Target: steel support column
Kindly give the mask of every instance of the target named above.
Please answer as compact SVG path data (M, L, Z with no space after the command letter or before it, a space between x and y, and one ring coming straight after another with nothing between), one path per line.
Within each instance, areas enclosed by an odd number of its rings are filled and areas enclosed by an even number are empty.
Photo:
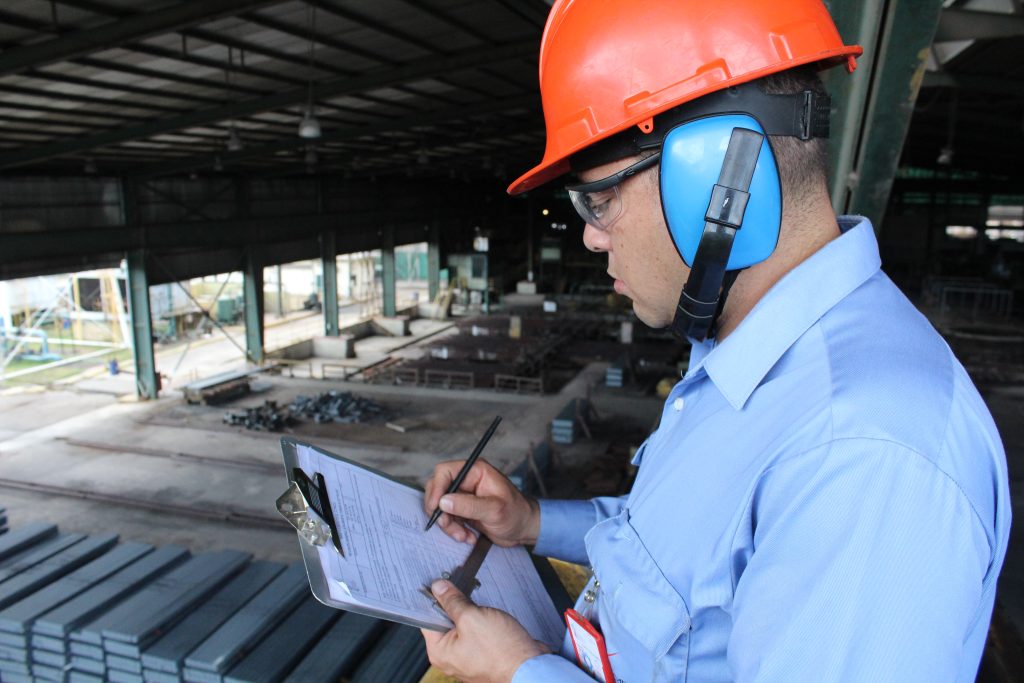
M927 57L942 11L943 0L899 0L888 4L879 51L874 67L873 82L857 151L855 172L858 180L851 188L845 212L865 216L872 220L877 230L881 230L893 182L925 71Z
M394 225L388 224L383 228L381 253L382 263L383 293L382 312L385 317L393 317L397 314L396 295L396 274Z
M432 301L436 300L439 293L440 283L440 226L439 222L435 221L431 224L428 236L427 267L428 293L428 298Z
M830 12L845 43L862 45L866 53L859 59L856 71L850 75L842 65L822 74L833 100L832 106L831 137L829 141L830 179L830 192L834 209L838 213L844 213L851 187L856 184L856 153L872 80L874 61L877 56L877 45L885 0L866 0L858 3L830 3Z
M854 213L868 216L879 230L912 113L923 78L927 51L932 42L942 9L942 0L867 0L862 3L832 3L830 8L845 42L863 44L865 53L852 77L837 68L828 73L826 80L839 108L831 125L835 134L830 144L831 166L831 196L837 213Z
M134 250L127 253L127 277L130 319L132 326L132 337L137 395L145 400L158 398L159 382L155 364L148 279L145 262L145 252L141 250Z
M320 244L322 268L322 304L324 320L324 332L326 336L338 336L339 332L337 260L336 235L331 229L320 233Z
M264 284L262 260L253 248L246 251L243 269L243 293L246 346L246 354L249 361L256 364L262 364L264 357L264 298L263 294Z

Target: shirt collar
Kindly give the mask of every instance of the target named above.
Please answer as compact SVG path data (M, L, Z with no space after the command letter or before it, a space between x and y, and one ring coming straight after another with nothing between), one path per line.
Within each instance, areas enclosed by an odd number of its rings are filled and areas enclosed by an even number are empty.
M841 234L784 276L763 296L732 334L719 344L711 340L693 345L687 378L694 377L702 367L734 409L741 410L753 392L772 368L792 345L827 312L877 272L881 266L877 243L871 222L864 217L844 216L838 219Z

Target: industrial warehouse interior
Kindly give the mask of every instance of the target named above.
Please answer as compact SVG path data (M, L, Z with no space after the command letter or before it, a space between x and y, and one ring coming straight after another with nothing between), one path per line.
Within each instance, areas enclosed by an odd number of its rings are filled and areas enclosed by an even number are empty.
M510 197L505 188L545 154L545 123L538 86L538 53L551 2L530 0L2 0L0 11L0 681L431 682L450 680L430 664L419 628L323 606L311 593L299 537L275 504L290 483L282 458L281 437L311 445L422 488L439 462L466 459L496 415L502 419L482 456L530 496L571 499L626 495L638 473L631 460L659 422L668 393L687 370L691 346L669 330L646 327L609 277L607 259L583 246L583 223L559 181ZM853 74L836 68L821 75L832 96L828 187L835 212L872 219L885 272L955 352L992 414L1005 448L1013 515L1024 520L1024 7L1018 0L831 0L826 4L845 42L865 47ZM977 681L1024 681L1024 534L1013 525ZM581 593L580 567L538 559L538 570L556 605Z

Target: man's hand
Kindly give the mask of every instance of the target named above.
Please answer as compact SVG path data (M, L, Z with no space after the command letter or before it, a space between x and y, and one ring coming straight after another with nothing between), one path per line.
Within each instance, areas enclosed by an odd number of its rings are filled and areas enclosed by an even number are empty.
M522 663L535 656L551 652L545 645L534 640L524 628L510 615L500 610L476 606L449 581L439 580L431 586L432 593L455 624L454 628L445 633L423 629L429 660L433 666L465 683L508 683Z
M461 542L473 542L477 537L462 525L467 521L501 547L536 543L540 525L540 511L537 501L525 496L500 472L481 458L472 467L459 488L460 493L444 495L465 461L449 461L438 464L425 487L424 508L429 516L439 505L444 512L437 522L449 536Z

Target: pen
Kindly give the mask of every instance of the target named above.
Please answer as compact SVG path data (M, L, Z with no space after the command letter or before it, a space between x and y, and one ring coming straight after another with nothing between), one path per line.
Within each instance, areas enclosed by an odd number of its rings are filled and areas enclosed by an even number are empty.
M493 421L447 490L445 495L457 492L463 481L497 428L502 419L499 414ZM427 531L434 525L443 512L438 506L433 513L424 530Z

